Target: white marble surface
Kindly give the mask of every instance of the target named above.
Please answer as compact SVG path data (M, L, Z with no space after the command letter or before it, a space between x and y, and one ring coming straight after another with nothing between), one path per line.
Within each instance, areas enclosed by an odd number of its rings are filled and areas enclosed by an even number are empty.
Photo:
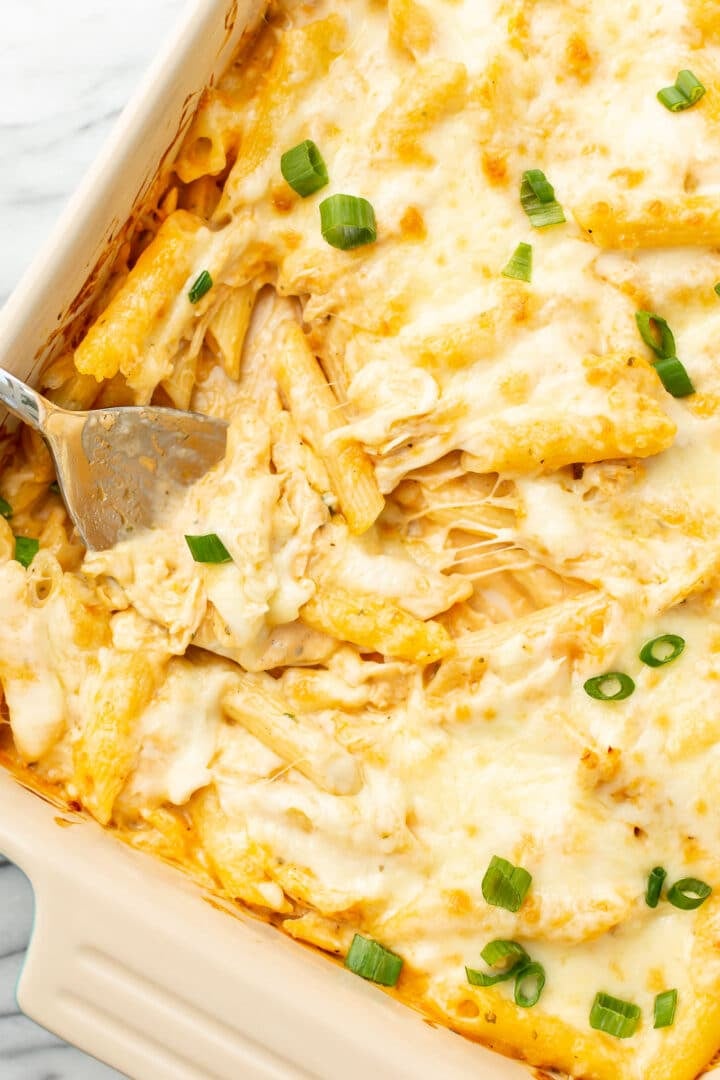
M42 245L63 206L101 144L159 44L181 12L187 0L66 0L0 0L3 21L0 36L0 235L3 239L0 260L0 305L4 302L27 265ZM110 1080L120 1075L66 1045L19 1014L15 1000L15 986L32 926L32 891L23 874L0 859L0 1080Z

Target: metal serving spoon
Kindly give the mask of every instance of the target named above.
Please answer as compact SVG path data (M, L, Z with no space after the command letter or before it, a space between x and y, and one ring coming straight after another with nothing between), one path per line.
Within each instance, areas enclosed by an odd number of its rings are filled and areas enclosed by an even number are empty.
M106 549L135 529L157 524L169 497L179 488L199 479L225 456L227 423L201 415L167 408L143 407L122 407L85 411L69 411L58 407L14 376L0 368L0 400L9 411L43 435L54 459L58 482L69 513L85 545L91 549Z

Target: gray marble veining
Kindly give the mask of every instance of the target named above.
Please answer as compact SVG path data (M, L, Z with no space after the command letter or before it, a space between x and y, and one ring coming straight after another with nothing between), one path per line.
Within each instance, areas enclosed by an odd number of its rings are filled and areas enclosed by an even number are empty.
M2 27L0 31L0 235L3 241L0 262L0 306L42 245L66 201L99 148L154 52L184 7L185 0L65 0L22 0L18 3L2 0ZM117 1080L119 1074L67 1045L20 1014L15 999L15 988L32 928L32 888L22 873L0 857L0 1080Z

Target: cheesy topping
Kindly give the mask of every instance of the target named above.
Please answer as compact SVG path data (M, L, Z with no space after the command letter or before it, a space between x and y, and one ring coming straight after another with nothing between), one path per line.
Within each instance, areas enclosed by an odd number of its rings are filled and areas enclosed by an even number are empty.
M44 386L63 405L151 401L218 415L230 422L226 460L180 498L162 527L102 551L79 553L40 444L22 441L0 482L16 534L40 537L41 551L27 571L12 559L11 527L1 520L0 675L16 757L126 839L209 877L218 891L270 915L291 935L343 956L356 932L380 942L404 959L397 992L447 1024L533 1062L577 1077L690 1080L714 1056L720 1036L720 885L714 779L720 780L720 374L716 355L720 234L714 137L720 108L720 18L701 0L559 4L516 0L346 0L289 0L272 8L219 87L207 90L162 199L119 261L83 343L47 369ZM547 984L533 1009L515 1004L511 982L472 987L464 974L492 939L514 939L544 968ZM328 245L321 234L319 202L338 193L369 199L377 219L377 242L344 252ZM695 393L676 399L666 390L635 324L637 310L666 318ZM280 155L311 138L328 166L329 185L303 199L281 177ZM516 913L488 903L481 882L493 855L529 871L533 883ZM714 888L695 911L644 901L652 867ZM535 229L519 201L522 176L542 169L566 222ZM589 1025L598 990L641 1007L638 1031L622 1041ZM690 67L708 93L683 113L667 111L655 94ZM618 702L589 697L586 680L613 670L633 679L634 693ZM672 663L652 668L638 658L644 644L665 633L682 637L685 649ZM216 534L232 559L218 566L194 562L185 536ZM533 245L532 280L526 284L501 273L519 242ZM673 1027L653 1029L654 996L675 988L679 997ZM214 285L197 304L187 294L204 270Z

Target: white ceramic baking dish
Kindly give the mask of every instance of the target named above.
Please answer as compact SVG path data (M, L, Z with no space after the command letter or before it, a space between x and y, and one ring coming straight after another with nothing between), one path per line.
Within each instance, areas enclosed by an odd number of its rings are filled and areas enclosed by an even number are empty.
M61 810L0 769L0 850L17 863L33 882L36 902L35 929L18 992L20 1006L31 1018L137 1080L288 1080L292 1078L453 1080L466 1077L500 1080L528 1077L527 1069L431 1024L322 956L253 919L226 913L179 873L120 844L92 822ZM0 316L0 363L28 379L64 341L99 287L114 243L190 120L202 88L222 72L257 10L258 0L197 0L124 114L110 142L69 207L43 255L30 270Z

